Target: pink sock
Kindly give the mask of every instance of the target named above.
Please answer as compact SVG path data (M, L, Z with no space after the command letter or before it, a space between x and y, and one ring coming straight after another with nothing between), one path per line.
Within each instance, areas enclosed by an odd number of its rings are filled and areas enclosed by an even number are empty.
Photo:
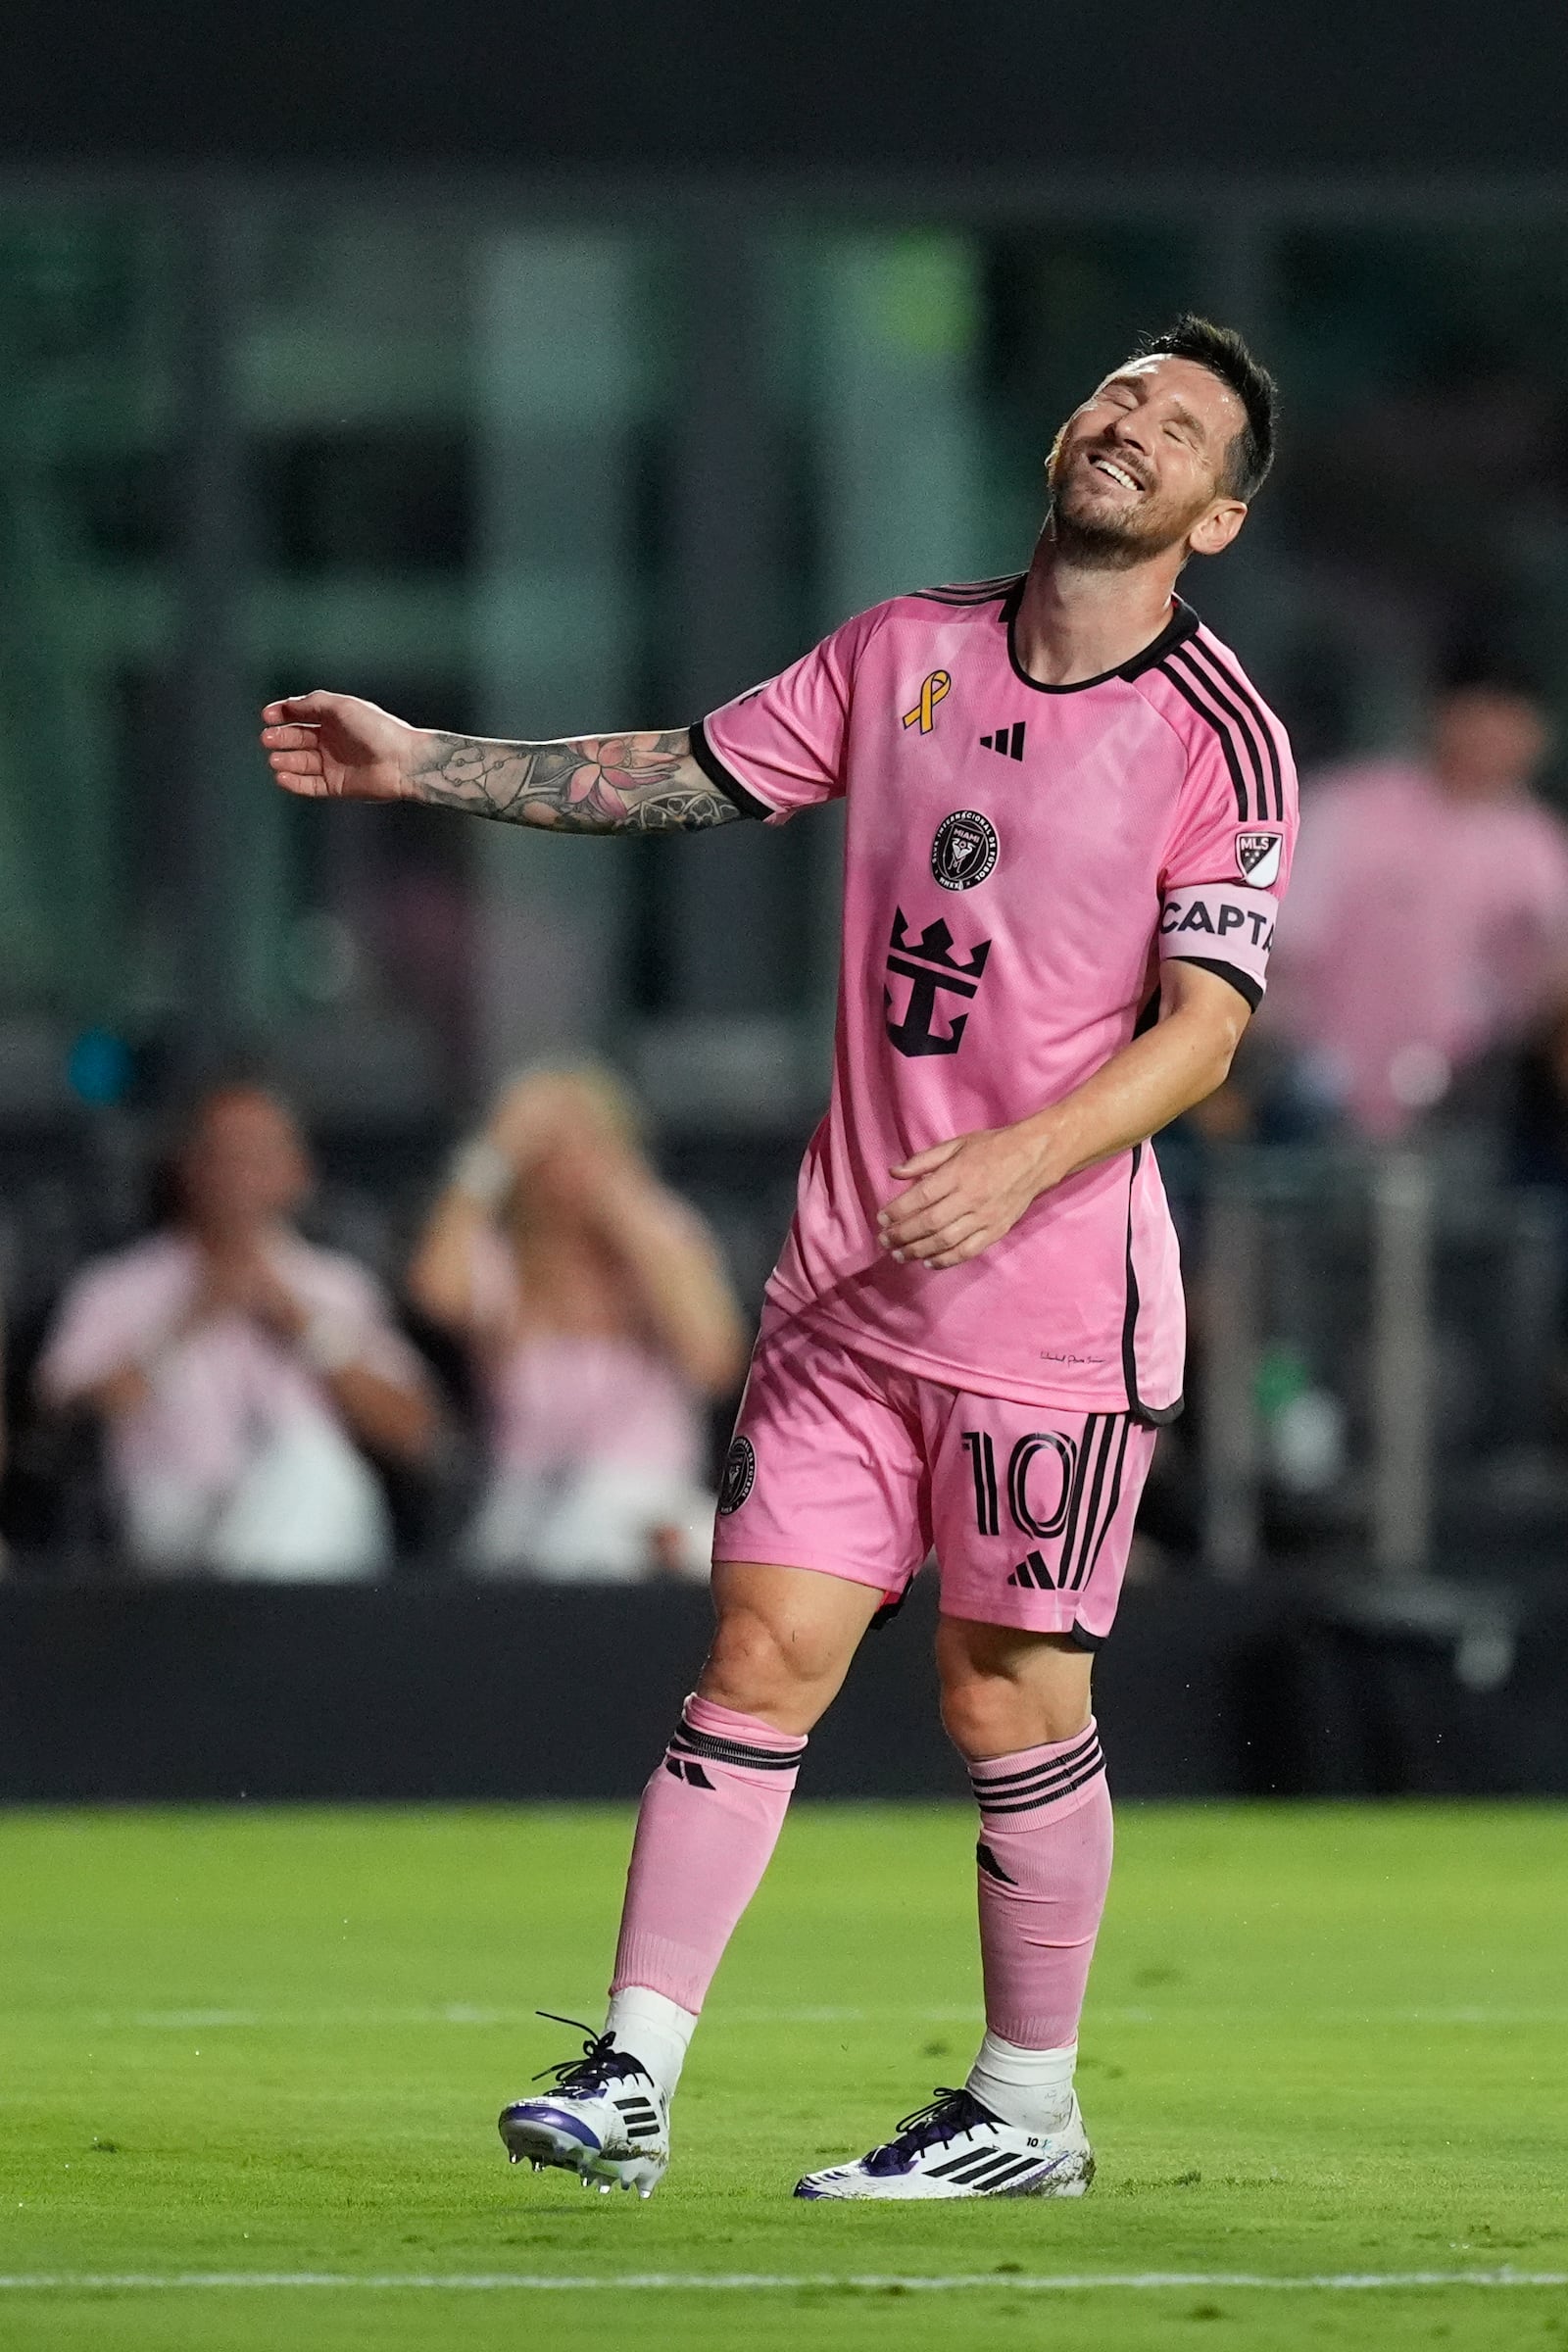
M1112 1862L1112 1810L1094 1720L1070 1740L1039 1745L970 1766L970 1778L982 1819L977 1858L986 2017L989 2030L1025 2050L1062 2050L1074 2043Z
M635 1985L654 1989L693 2013L698 2012L730 1936L764 1873L780 1832L807 1740L778 1731L760 1720L692 1695L665 1755L643 1791L611 1993Z

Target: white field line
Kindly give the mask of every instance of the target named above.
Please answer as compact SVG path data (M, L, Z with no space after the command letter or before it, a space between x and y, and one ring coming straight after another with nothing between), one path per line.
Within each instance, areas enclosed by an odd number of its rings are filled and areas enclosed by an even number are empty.
M235 2030L283 2031L388 2030L436 2027L496 2028L532 2025L538 2014L530 2008L450 2004L428 2006L280 2010L208 2008L82 2013L78 2022L97 2031L150 2030L174 2032ZM1296 2022L1324 2026L1380 2028L1391 2026L1497 2029L1568 2026L1568 2007L1497 2008L1479 2006L1332 2008L1295 2011ZM979 2024L982 2012L977 2004L924 2006L902 2005L712 2008L704 2020L709 2027L822 2026L877 2024ZM1090 2009L1089 2027L1163 2024L1237 2026L1269 2012L1167 2003L1158 2006L1101 2006ZM601 2006L599 1997L581 2005L586 2016ZM10 2013L13 2025L26 2022L19 2011Z
M1494 2271L1353 2273L1291 2276L1240 2273L1179 2273L886 2275L640 2274L579 2277L506 2273L450 2274L228 2273L122 2274L20 2274L0 2277L0 2291L64 2292L282 2290L315 2289L374 2291L526 2292L792 2291L832 2289L867 2292L942 2292L986 2290L1034 2293L1119 2291L1256 2290L1327 2292L1446 2289L1560 2288L1568 2285L1568 2273L1526 2273L1507 2268Z

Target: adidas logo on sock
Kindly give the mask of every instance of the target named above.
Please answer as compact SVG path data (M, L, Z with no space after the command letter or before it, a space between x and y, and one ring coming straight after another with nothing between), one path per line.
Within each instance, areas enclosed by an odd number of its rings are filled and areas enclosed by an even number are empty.
M1004 726L979 738L981 746L1016 760L1023 760L1026 721L1020 720L1012 723L1010 727Z
M713 1784L700 1764L694 1761L665 1754L664 1765L666 1771L693 1787L711 1791Z
M976 1845L976 1862L981 1871L1001 1884L1014 1886L1017 1883L1001 1866L990 1846L982 1838Z

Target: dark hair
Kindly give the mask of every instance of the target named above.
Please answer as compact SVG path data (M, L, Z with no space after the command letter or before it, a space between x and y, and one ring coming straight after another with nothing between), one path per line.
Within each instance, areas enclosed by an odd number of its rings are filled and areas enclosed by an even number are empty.
M1221 476L1225 490L1236 499L1250 501L1264 480L1273 463L1279 389L1270 373L1254 359L1238 331L1220 326L1193 313L1183 313L1166 332L1143 337L1133 355L1138 360L1163 354L1182 359L1206 368L1236 393L1246 413L1246 423L1233 438Z
M1548 699L1542 677L1509 647L1489 636L1466 634L1451 639L1444 648L1436 668L1434 687L1440 699L1470 693L1489 693L1544 706Z

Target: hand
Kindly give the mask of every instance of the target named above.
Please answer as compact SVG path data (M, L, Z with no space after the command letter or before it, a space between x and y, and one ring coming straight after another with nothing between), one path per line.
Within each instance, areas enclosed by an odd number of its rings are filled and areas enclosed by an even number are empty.
M492 1108L482 1132L484 1141L503 1154L519 1174L556 1140L564 1120L564 1095L561 1081L547 1073L538 1073L517 1079L506 1088Z
M227 1314L240 1314L289 1342L297 1341L309 1322L309 1313L259 1248L209 1255L205 1262L201 1287L186 1321L191 1324Z
M261 740L277 782L286 790L301 797L389 801L416 799L411 778L423 734L366 700L319 691L270 703L264 708Z
M311 1312L264 1254L258 1250L251 1264L248 1285L248 1311L253 1319L278 1338L294 1344L303 1336L311 1320Z
M890 1172L909 1187L879 1212L879 1243L899 1263L912 1260L940 1270L968 1261L1004 1235L1051 1180L1043 1141L1015 1126L972 1133L933 1147L893 1167Z

